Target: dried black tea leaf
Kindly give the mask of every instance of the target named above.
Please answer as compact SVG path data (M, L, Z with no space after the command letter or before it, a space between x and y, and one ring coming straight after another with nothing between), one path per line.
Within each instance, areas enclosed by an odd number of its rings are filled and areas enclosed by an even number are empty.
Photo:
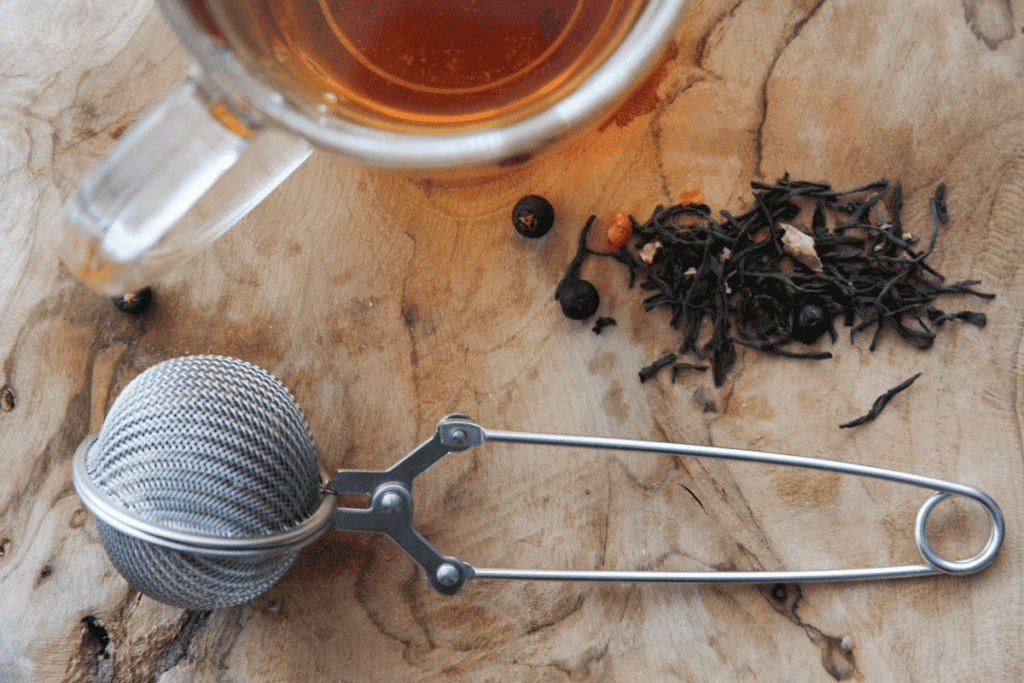
M674 384L677 375L680 370L685 370L704 371L708 370L708 366L682 362L677 363L673 363L670 370L671 374L671 380Z
M600 335L603 329L608 326L614 326L618 324L615 319L608 317L599 317L595 322L595 324L592 330L595 334Z
M839 425L839 428L848 428L855 427L875 419L894 396L908 388L920 377L921 373L918 373L907 380L889 390L875 400L871 408L867 414L844 424Z
M654 376L659 370L673 363L676 359L676 355L670 353L660 358L649 365L641 369L639 373L640 382L642 383Z

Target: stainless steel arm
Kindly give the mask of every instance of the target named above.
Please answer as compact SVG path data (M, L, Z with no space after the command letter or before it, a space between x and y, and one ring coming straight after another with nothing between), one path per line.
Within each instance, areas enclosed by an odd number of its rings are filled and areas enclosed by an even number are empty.
M486 430L462 414L442 418L433 437L385 472L339 471L329 488L339 493L365 493L371 496L370 510L337 509L333 522L338 529L386 533L426 572L429 585L443 594L455 594L471 578L575 581L733 583L774 583L875 580L935 575L941 573L967 575L981 570L993 560L1002 545L1004 530L1003 515L994 500L976 488L928 477L863 465L798 456L737 449L638 440ZM440 554L412 528L412 480L450 452L461 451L489 440L522 444L579 447L712 458L788 466L862 476L915 486L935 491L920 508L915 523L915 540L926 564L894 567L762 572L685 572L495 569L481 569ZM973 499L985 508L992 529L983 551L966 560L946 560L933 551L926 534L927 518L938 502L951 495Z

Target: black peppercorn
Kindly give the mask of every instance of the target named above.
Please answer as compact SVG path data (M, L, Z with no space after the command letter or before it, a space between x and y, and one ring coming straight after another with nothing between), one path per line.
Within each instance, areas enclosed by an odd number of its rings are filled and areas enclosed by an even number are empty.
M564 315L570 319L579 320L584 320L594 315L599 307L600 296L593 284L580 278L578 274L580 268L588 253L586 246L588 233L596 217L591 215L581 233L577 251L564 276L556 288L555 298L560 304Z
M150 305L152 301L152 293L151 288L147 287L137 292L130 293L120 297L114 297L112 300L116 308L123 312L131 314L139 314L145 311Z
M539 238L548 232L554 223L554 210L549 201L539 195L529 195L520 199L515 205L512 212L512 224L516 231L527 238Z

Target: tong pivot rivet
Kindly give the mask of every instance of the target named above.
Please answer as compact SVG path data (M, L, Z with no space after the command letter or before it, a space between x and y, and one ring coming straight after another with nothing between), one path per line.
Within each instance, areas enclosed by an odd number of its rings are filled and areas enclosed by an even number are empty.
M444 563L439 566L436 572L436 578L439 584L446 586L453 586L458 583L461 577L459 569L450 563Z
M389 514L393 514L402 510L403 504L401 496L393 492L388 492L383 495L380 500L380 505L383 512Z

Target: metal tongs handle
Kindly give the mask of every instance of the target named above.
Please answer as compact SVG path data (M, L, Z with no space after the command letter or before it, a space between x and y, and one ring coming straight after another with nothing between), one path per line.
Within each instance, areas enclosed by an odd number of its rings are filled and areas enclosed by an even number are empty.
M434 436L386 471L338 471L327 489L339 493L364 493L370 496L370 509L337 508L332 522L339 530L385 533L425 571L428 584L441 594L454 595L471 579L507 579L573 581L731 583L777 583L874 580L950 574L967 575L984 569L1000 550L1004 535L1003 515L994 501L982 491L965 485L882 468L807 457L747 450L641 440L485 430L465 415L449 415L440 421ZM412 525L413 509L412 484L415 478L449 453L460 452L489 440L510 443L593 448L764 463L856 475L916 486L935 491L918 510L915 526L915 541L927 564L855 569L776 571L686 572L569 570L483 569L441 554L422 537ZM939 502L951 495L972 499L984 507L991 525L989 540L978 554L966 560L945 560L930 545L925 528L929 514Z

